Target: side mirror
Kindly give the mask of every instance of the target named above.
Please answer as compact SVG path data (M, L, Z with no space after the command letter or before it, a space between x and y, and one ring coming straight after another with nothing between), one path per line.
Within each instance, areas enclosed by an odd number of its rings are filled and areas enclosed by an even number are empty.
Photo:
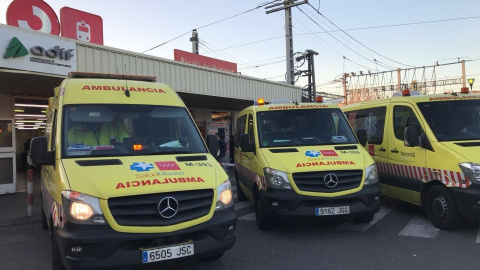
M365 129L358 129L357 132L357 137L359 141L362 146L366 146L367 142L367 134Z
M410 147L418 146L420 145L419 140L419 135L418 128L415 126L409 126L405 128L404 139L404 145Z
M253 143L249 143L249 134L242 134L240 137L240 146L242 151L247 152L254 152L255 150L255 144Z
M210 134L206 136L206 143L209 150L210 154L216 158L219 154L219 149L218 138L217 136L213 134Z
M31 144L29 156L31 161L35 166L46 165L55 165L55 151L47 151L47 146L48 142L46 137L35 137L31 140Z

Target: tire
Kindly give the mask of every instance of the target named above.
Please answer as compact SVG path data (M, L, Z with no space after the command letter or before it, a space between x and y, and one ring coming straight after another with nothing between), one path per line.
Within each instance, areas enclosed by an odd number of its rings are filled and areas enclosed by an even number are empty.
M428 216L433 225L438 228L444 230L450 230L455 228L459 226L463 221L463 219L459 212L458 207L454 199L449 190L445 186L437 185L432 187L427 191L425 199L425 208Z
M60 253L56 238L55 233L54 231L52 234L51 240L52 242L52 270L66 270L66 269L63 264L60 257Z
M41 205L41 221L42 227L44 230L48 230L49 228L48 223L45 212L44 213L43 202Z
M364 223L368 223L372 221L374 217L374 214L369 214L362 216L353 218L354 222L362 224Z
M236 189L237 199L242 202L247 200L248 199L244 192L242 190L240 186L237 173L235 173L236 181Z
M219 260L223 256L225 252L223 251L221 252L217 252L210 256L205 258L204 260L207 261L215 261Z
M255 212L257 227L261 230L268 230L274 227L274 224L271 219L267 216L264 210L264 208L258 195L255 198Z

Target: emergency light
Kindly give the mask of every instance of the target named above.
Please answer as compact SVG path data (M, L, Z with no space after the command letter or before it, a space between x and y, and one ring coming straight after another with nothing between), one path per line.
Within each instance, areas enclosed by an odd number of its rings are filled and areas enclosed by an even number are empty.
M263 106L265 104L265 100L262 98L260 98L256 100L255 105L259 106Z
M143 145L141 144L133 144L133 150L138 151L139 151L143 149Z
M469 88L467 87L462 87L461 89L461 93L464 94L468 94L469 92Z
M317 96L316 99L316 103L323 103L323 97L321 96Z
M406 89L402 90L402 96L410 96L410 90L409 89Z

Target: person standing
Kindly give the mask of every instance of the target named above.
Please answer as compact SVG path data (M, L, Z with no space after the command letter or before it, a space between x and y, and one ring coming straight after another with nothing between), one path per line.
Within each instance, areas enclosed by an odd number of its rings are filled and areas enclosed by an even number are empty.
M218 158L218 162L223 163L225 163L225 159L226 151L227 146L225 140L225 136L223 135L219 135L219 142L218 140L219 148L220 152ZM226 171L227 170L225 167L225 166L222 165Z

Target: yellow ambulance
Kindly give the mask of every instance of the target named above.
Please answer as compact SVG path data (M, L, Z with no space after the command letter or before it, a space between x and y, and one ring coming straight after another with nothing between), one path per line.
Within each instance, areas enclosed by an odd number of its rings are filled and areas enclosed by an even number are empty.
M241 111L236 120L236 133L234 145L234 155L236 170L237 196L240 201L250 200L255 206L255 210L257 226L262 230L269 229L279 220L304 218L316 220L353 218L357 222L363 223L370 222L380 207L380 192L378 184L377 170L373 160L358 141L339 107L335 104L313 103L278 103L274 101L267 105L260 99L256 104Z
M452 229L461 224L464 217L479 220L480 214L480 95L465 93L422 95L415 91L403 90L392 97L349 105L342 108L346 116L354 130L366 130L368 143L367 149L376 162L379 171L380 185L383 194L392 197L424 207L432 223L440 229Z
M41 165L43 226L50 230L52 241L52 269L89 269L108 266L137 268L177 263L199 259L218 259L235 244L236 215L233 209L231 186L228 176L208 150L183 101L169 86L155 82L156 77L84 73L77 72L69 75L55 91L47 111L47 123L44 137L37 137L32 140L30 158L35 165ZM218 149L218 140L207 137L210 151L215 154Z

